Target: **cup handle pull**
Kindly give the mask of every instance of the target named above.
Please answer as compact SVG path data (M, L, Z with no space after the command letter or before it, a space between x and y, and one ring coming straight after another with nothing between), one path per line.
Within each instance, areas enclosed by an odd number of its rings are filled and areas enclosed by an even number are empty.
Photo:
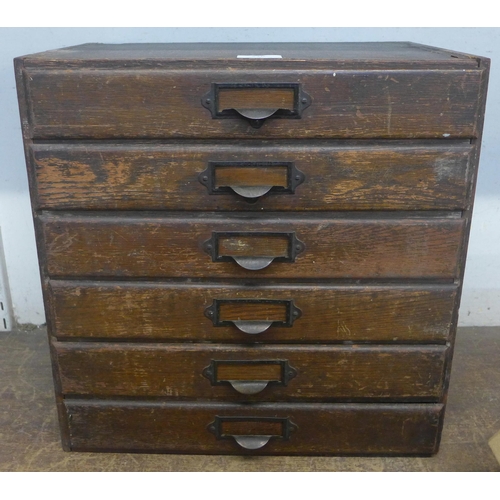
M287 386L290 380L294 378L298 375L298 371L289 364L288 360L211 360L210 364L203 369L202 375L209 380L212 386L229 385L239 393L249 395L257 394L264 390L268 385Z
M295 320L301 317L302 313L301 309L297 307L292 299L285 299L281 300L271 299L214 299L211 305L205 309L204 315L211 320L216 327L227 326L233 325L242 332L252 335L259 334L264 332L273 326L286 327L292 327ZM274 319L239 319L246 313L247 317L254 311L256 305L258 310L251 315L258 318L260 314L263 318L269 318L267 308L269 306L274 314ZM262 309L261 313L258 309ZM228 313L227 308L230 309Z
M294 232L223 232L213 231L210 239L203 242L202 249L211 256L213 262L234 262L244 269L253 271L262 270L274 262L295 262L296 256L305 251L305 244L297 238ZM265 251L268 255L262 255Z
M247 120L253 128L260 128L264 123L266 119L271 117L279 111L279 108L271 109L239 109L233 108L235 112Z
M268 435L250 435L246 436L238 435L234 435L233 437L237 444L243 448L250 450L254 450L262 448L269 442L272 436Z
M302 117L303 110L310 106L312 102L311 96L304 91L300 83L264 83L212 83L211 88L201 99L202 106L210 110L213 119L225 118L238 116L247 120L252 127L259 129L268 118L273 117L298 119Z
M240 257L232 256L232 259L241 267L247 270L259 270L263 269L267 267L274 261L274 257L267 257L263 256L257 257Z
M257 450L262 448L268 444L271 440L286 441L290 439L291 432L298 429L297 425L292 422L289 417L270 417L248 416L215 416L214 420L207 426L207 430L215 435L217 440L221 440L232 439L241 447L247 450ZM245 433L248 429L249 433Z
M274 186L243 186L231 185L227 187L229 187L238 195L249 200L254 200L259 198L263 196L269 192Z
M250 320L246 321L240 320L233 320L232 323L241 331L248 334L253 335L257 334L262 333L267 330L273 325L273 321L261 321L253 320L255 321Z
M266 388L270 381L261 380L255 381L244 381L240 380L236 381L232 380L228 380L229 384L238 392L242 394L252 395L261 392Z
M268 193L281 194L294 194L297 187L305 181L305 174L298 169L293 162L285 161L281 162L257 161L209 161L206 169L198 174L198 181L206 187L209 195L232 194L237 194L249 202L254 202Z

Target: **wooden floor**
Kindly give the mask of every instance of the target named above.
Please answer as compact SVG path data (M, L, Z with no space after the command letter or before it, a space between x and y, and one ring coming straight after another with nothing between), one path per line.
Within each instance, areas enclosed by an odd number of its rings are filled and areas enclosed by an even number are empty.
M453 365L449 398L440 452L434 457L426 458L334 457L249 457L121 454L71 453L63 452L60 446L53 392L48 348L44 329L13 332L0 336L0 471L7 471L500 471L500 467L488 445L488 441L500 428L500 328L464 328L459 330Z

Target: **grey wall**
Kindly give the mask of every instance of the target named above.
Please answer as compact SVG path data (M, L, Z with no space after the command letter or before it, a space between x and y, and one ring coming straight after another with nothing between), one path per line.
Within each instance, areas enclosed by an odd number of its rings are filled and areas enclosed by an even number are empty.
M124 43L129 42L265 42L307 41L324 42L347 41L411 41L489 57L492 59L492 66L477 194L460 317L461 325L500 325L500 196L499 171L496 162L500 152L497 125L500 121L500 40L500 29L490 28L205 28L1 28L0 36L0 224L15 319L21 323L43 324L44 319L35 246L16 97L12 59L16 56L90 42Z

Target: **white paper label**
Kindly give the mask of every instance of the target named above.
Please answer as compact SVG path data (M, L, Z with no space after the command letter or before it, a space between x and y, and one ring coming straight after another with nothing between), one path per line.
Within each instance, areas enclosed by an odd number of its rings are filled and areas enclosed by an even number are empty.
M241 58L260 59L260 58L267 59L282 59L282 56L280 55L237 55L237 58Z

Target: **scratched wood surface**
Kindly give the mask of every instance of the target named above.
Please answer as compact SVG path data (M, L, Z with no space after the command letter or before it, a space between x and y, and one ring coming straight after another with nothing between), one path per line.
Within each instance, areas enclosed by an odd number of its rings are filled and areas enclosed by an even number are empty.
M447 346L330 346L273 346L243 347L237 346L176 344L126 344L53 342L64 396L146 396L235 401L277 401L309 400L332 401L341 399L358 400L369 398L401 401L406 399L434 402L442 395L444 367L447 351ZM286 385L270 385L261 393L252 396L240 394L228 385L215 386L201 373L213 360L237 360L242 361L261 360L286 360L299 373Z
M113 450L122 449L138 451L147 450L190 453L205 453L274 455L317 454L333 453L342 454L362 453L367 454L431 454L436 450L440 420L442 416L443 406L438 404L382 405L287 404L279 407L273 404L262 404L247 406L224 404L193 403L185 405L163 403L157 404L144 404L128 402L109 403L73 400L66 401L67 412L71 417L71 447L76 450L91 451L96 449ZM206 427L219 415L225 416L274 417L288 417L297 428L292 432L289 440L271 439L267 446L259 450L245 450L238 446L232 438L218 440ZM168 434L163 431L166 427L176 429ZM189 424L186 423L186 413L189 409ZM89 432L90 427L97 431Z
M435 68L477 68L480 60L477 56L409 42L355 42L329 43L325 42L247 43L207 43L132 43L118 44L90 43L28 55L21 58L27 67L56 67L69 68L85 66L92 67L110 66L127 67L159 67L178 64L185 67L190 64L219 68L223 66L286 68L292 64L307 68L337 65L346 68L400 67ZM268 54L282 56L274 59L256 58L238 58L237 55Z
M204 144L198 141L181 144L139 143L34 144L32 148L33 170L37 185L37 205L43 209L141 209L255 211L284 210L415 210L463 209L466 205L468 179L471 169L471 144L460 142L386 142L337 144L264 144L251 142L243 143ZM293 194L270 194L252 204L234 193L211 195L198 178L211 162L292 162L306 177ZM216 169L216 185L269 185L287 186L288 181L285 169L266 167L231 169Z
M240 343L323 342L444 342L450 338L451 324L457 293L457 285L339 285L264 285L249 287L240 285L194 284L189 285L154 282L139 283L129 282L88 282L51 280L47 286L54 336L63 339L131 339L181 341L206 341ZM262 334L248 335L232 325L214 327L213 322L204 313L207 307L212 306L214 299L227 299L293 300L302 315L289 327L272 326ZM238 311L221 309L222 319L250 319L256 321L279 317L265 304L254 304L252 308L239 302ZM284 315L281 305L279 319Z
M24 79L30 98L29 124L31 137L36 139L75 138L215 138L220 139L285 138L440 138L477 137L476 125L480 102L479 93L483 70L468 69L439 71L413 70L342 71L322 70L307 73L290 70L279 72L266 70L248 71L206 70L122 69L112 70L102 69L46 70L26 69ZM216 82L233 83L297 83L312 97L312 104L304 110L300 119L269 118L260 129L255 129L243 118L212 119L212 113L201 105L201 100Z
M262 456L254 460L239 456L147 454L143 439L152 434L158 444L167 440L164 430L172 420L151 421L152 431L142 424L148 417L146 406L136 414L138 419L124 421L121 411L127 404L120 401L116 417L110 420L111 410L85 420L85 413L100 413L81 409L77 428L80 446L89 435L90 422L102 422L102 432L96 427L93 432L95 438L93 450L104 440L115 453L67 453L62 450L55 406L51 364L45 328L35 330L7 332L0 337L0 376L2 383L0 394L0 434L1 438L0 470L5 471L268 471L447 471L455 472L474 471L500 471L500 467L487 443L498 430L500 370L497 362L500 356L500 328L462 328L458 330L449 394L439 454L430 457L294 456ZM117 446L126 441L126 428L134 429L134 445L143 447L141 454L117 453ZM342 440L351 427L348 423L355 413L349 412L345 426L327 423L325 431L329 433L339 431ZM377 433L370 433L372 416L367 421L363 439L382 437L391 430L385 425L377 429ZM216 441L214 434L206 433L213 440L206 443L234 450L236 445L227 440ZM353 426L349 441L354 444L357 433ZM186 422L185 413L179 411L179 422ZM215 412L207 414L208 420L203 424L208 425ZM192 435L190 430L180 441L187 439ZM307 430L314 427L305 420ZM329 404L337 408L342 404ZM362 407L374 408L372 404ZM313 419L312 413L306 418Z
M489 60L409 43L366 45L289 46L283 61L243 61L228 52L244 47L206 46L196 58L187 46L85 46L19 58L15 62L23 130L47 310L60 430L64 449L218 453L238 453L232 438L218 440L207 428L215 411L261 418L292 413L299 440L274 440L262 453L420 453L437 452L448 385L484 112ZM335 339L326 344L324 324L307 338L321 317L300 332L297 328L306 317L296 318L288 343L251 344L207 337L219 330L208 318L194 338L168 330L161 333L163 290L173 293L189 282L192 286L193 328L207 305L206 284L226 292L281 292L288 287L315 289L305 302L307 312L320 313L331 304L346 312L334 325ZM217 82L253 84L297 84L312 100L300 118L271 118L256 130L242 117L214 119L201 100ZM264 154L269 161L295 161L306 176L293 195L267 195L250 207L234 195L211 196L197 178L210 161L261 161ZM216 361L262 361L262 354L288 361L298 372L286 386L271 385L257 396L240 396L227 384L213 387L202 371ZM213 262L220 253L259 257L269 245L292 235L301 242L295 262L274 262L267 269L254 272L242 269L234 262ZM118 317L123 309L119 287L134 291L126 300L154 301L128 325L142 331L132 337L126 330L126 313L114 328L97 317L87 337L82 314L102 298L98 316ZM270 377L267 370L228 367L222 377ZM251 433L259 426L238 423L237 432ZM390 295L372 296L373 286L391 289ZM291 245L275 254L293 258ZM181 332L183 317L169 316ZM368 318L379 319L384 327L372 326ZM240 315L238 306L223 312Z
M67 216L45 215L40 218L45 238L48 275L54 277L112 276L161 277L214 277L347 278L456 278L458 271L458 262L463 233L464 220L459 218L399 219L341 219L324 217L310 220L295 217L288 219L284 218L204 217L154 217L102 215L98 217L79 215ZM212 261L212 257L203 250L203 244L216 232L293 233L305 244L305 250L297 256L295 262L274 262L264 269L256 271L247 270L232 262ZM255 248L255 257L262 256ZM245 255L253 254L250 247Z

